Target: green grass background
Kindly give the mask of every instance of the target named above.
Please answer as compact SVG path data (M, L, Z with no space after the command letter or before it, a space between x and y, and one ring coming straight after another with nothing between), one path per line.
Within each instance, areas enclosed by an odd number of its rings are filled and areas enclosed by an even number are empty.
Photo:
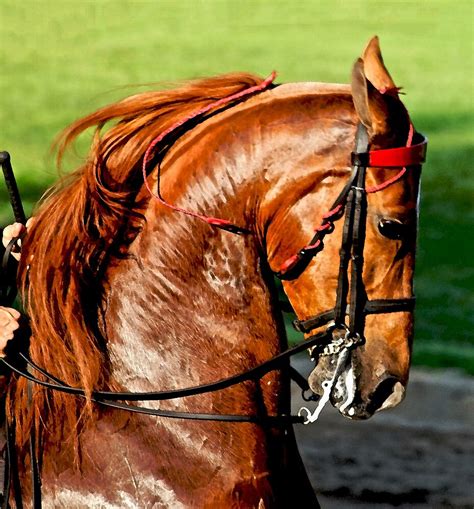
M209 75L242 69L266 76L273 69L279 70L279 81L315 81L348 82L351 66L372 34L379 34L385 60L396 82L406 90L405 102L418 129L430 137L429 157L424 169L418 261L416 281L418 299L414 362L434 366L459 366L474 374L474 265L473 261L474 189L473 149L474 141L473 110L473 1L292 1L172 1L130 0L64 1L56 0L18 1L0 0L0 150L10 150L28 211L58 174L48 149L56 134L70 122L106 103L135 92L143 84ZM11 220L5 190L0 186L0 224Z

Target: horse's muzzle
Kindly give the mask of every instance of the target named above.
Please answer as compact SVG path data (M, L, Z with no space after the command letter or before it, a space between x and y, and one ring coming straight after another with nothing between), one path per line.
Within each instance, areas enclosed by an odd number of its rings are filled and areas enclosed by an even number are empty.
M346 373L342 374L335 386L331 394L331 402L339 411L345 417L355 420L362 420L370 418L375 412L394 407L400 403L403 399L405 394L405 388L398 378L391 376L387 376L380 381L373 392L372 392L366 400L362 397L352 373L352 369L349 369Z

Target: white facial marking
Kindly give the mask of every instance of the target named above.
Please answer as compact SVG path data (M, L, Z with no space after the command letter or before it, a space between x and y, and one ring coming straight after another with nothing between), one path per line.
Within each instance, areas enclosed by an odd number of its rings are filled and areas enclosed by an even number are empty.
M345 378L345 386L347 397L344 403L340 406L339 410L342 414L352 403L354 399L356 389L355 382L355 378L353 372L352 367L346 371Z

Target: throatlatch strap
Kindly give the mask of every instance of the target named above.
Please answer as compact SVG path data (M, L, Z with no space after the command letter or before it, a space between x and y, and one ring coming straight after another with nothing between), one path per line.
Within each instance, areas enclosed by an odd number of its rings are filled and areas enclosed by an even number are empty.
M323 219L315 234L307 246L304 247L295 255L286 260L281 266L279 271L274 275L281 280L293 280L300 276L315 255L324 248L323 240L326 235L331 234L334 230L334 221L338 220L343 214L345 205L348 199L348 194L357 176L356 172L353 172L336 199L332 205L330 211L323 215Z

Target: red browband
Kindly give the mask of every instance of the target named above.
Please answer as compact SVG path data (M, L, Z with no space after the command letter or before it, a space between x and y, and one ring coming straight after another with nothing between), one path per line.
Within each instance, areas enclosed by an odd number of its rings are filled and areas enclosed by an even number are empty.
M353 153L352 160L353 164L359 164L368 167L374 167L391 168L421 165L425 160L427 145L427 137L417 134L422 137L422 141L416 144L409 146L370 151L365 153Z

